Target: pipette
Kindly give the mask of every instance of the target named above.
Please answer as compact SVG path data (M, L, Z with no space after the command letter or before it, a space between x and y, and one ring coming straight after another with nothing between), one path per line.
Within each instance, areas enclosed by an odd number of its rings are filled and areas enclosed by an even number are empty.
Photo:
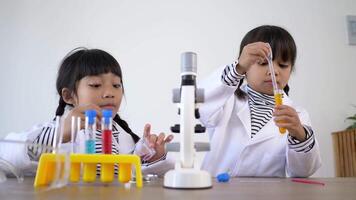
M282 98L283 94L282 90L279 89L277 83L274 70L273 64L273 60L272 49L268 57L267 58L269 68L271 76L273 88L274 94L275 104L276 106L284 104ZM285 128L279 128L280 133L283 134L287 131L286 130Z

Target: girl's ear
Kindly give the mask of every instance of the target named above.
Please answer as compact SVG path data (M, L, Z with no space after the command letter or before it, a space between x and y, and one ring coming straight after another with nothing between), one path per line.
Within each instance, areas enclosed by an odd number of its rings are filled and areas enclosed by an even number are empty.
M66 102L68 104L74 105L75 104L75 100L73 95L71 91L67 88L63 88L61 92L61 95L65 103Z

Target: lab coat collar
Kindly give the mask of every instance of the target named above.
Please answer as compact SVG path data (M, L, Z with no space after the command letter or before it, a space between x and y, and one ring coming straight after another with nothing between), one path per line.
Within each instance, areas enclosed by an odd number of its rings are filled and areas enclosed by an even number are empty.
M253 138L249 140L249 144L255 144L276 137L280 137L279 130L274 124L273 118L265 124L262 128ZM241 121L249 138L251 138L251 116L249 107L247 98L245 101L241 101L237 100L236 105L238 108L242 108L237 112L237 115ZM293 103L292 102L288 96L283 92L283 104L287 105L291 105ZM241 86L241 90L245 92L247 95L247 84L245 84ZM287 133L283 135L286 137Z

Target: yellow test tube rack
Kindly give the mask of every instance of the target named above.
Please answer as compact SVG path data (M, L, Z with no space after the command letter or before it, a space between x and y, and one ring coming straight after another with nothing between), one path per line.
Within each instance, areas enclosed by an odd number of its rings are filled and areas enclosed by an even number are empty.
M114 181L114 165L118 163L118 181L122 183L128 183L131 179L131 173L132 165L135 165L136 179L136 187L141 188L142 186L142 179L141 162L140 157L136 155L126 154L115 155L109 154L70 154L70 171L69 178L71 182L80 182L81 166L83 166L83 170L82 177L83 182L92 182L96 181L97 171L97 164L101 164L101 169L100 178L101 182L108 183ZM66 157L62 154L45 153L41 155L38 166L34 184L34 187L46 186L54 180L54 175L56 172L57 161L61 162L61 170L60 174L63 174L64 158Z

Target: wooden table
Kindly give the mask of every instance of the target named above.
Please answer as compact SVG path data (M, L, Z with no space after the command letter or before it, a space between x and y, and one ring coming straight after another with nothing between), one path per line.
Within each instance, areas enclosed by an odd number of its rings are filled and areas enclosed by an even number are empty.
M21 200L36 199L40 200L55 199L61 200L66 199L84 200L99 199L104 199L108 200L117 199L167 199L171 200L178 199L186 200L190 199L199 200L204 200L213 199L218 200L233 199L237 200L250 199L272 200L289 199L293 200L298 199L305 200L309 199L318 200L329 200L356 199L356 178L326 178L310 179L325 183L325 186L319 185L292 182L290 178L234 178L227 183L219 183L213 180L213 188L201 190L179 190L162 188L163 179L157 179L150 182L145 182L143 188L139 189L135 187L135 184L129 184L131 188L127 188L122 184L115 183L108 185L104 185L100 183L86 184L70 184L63 188L47 190L45 188L37 189L33 189L33 178L25 178L24 183L18 183L16 179L11 178L4 183L0 183L0 200L11 199Z

